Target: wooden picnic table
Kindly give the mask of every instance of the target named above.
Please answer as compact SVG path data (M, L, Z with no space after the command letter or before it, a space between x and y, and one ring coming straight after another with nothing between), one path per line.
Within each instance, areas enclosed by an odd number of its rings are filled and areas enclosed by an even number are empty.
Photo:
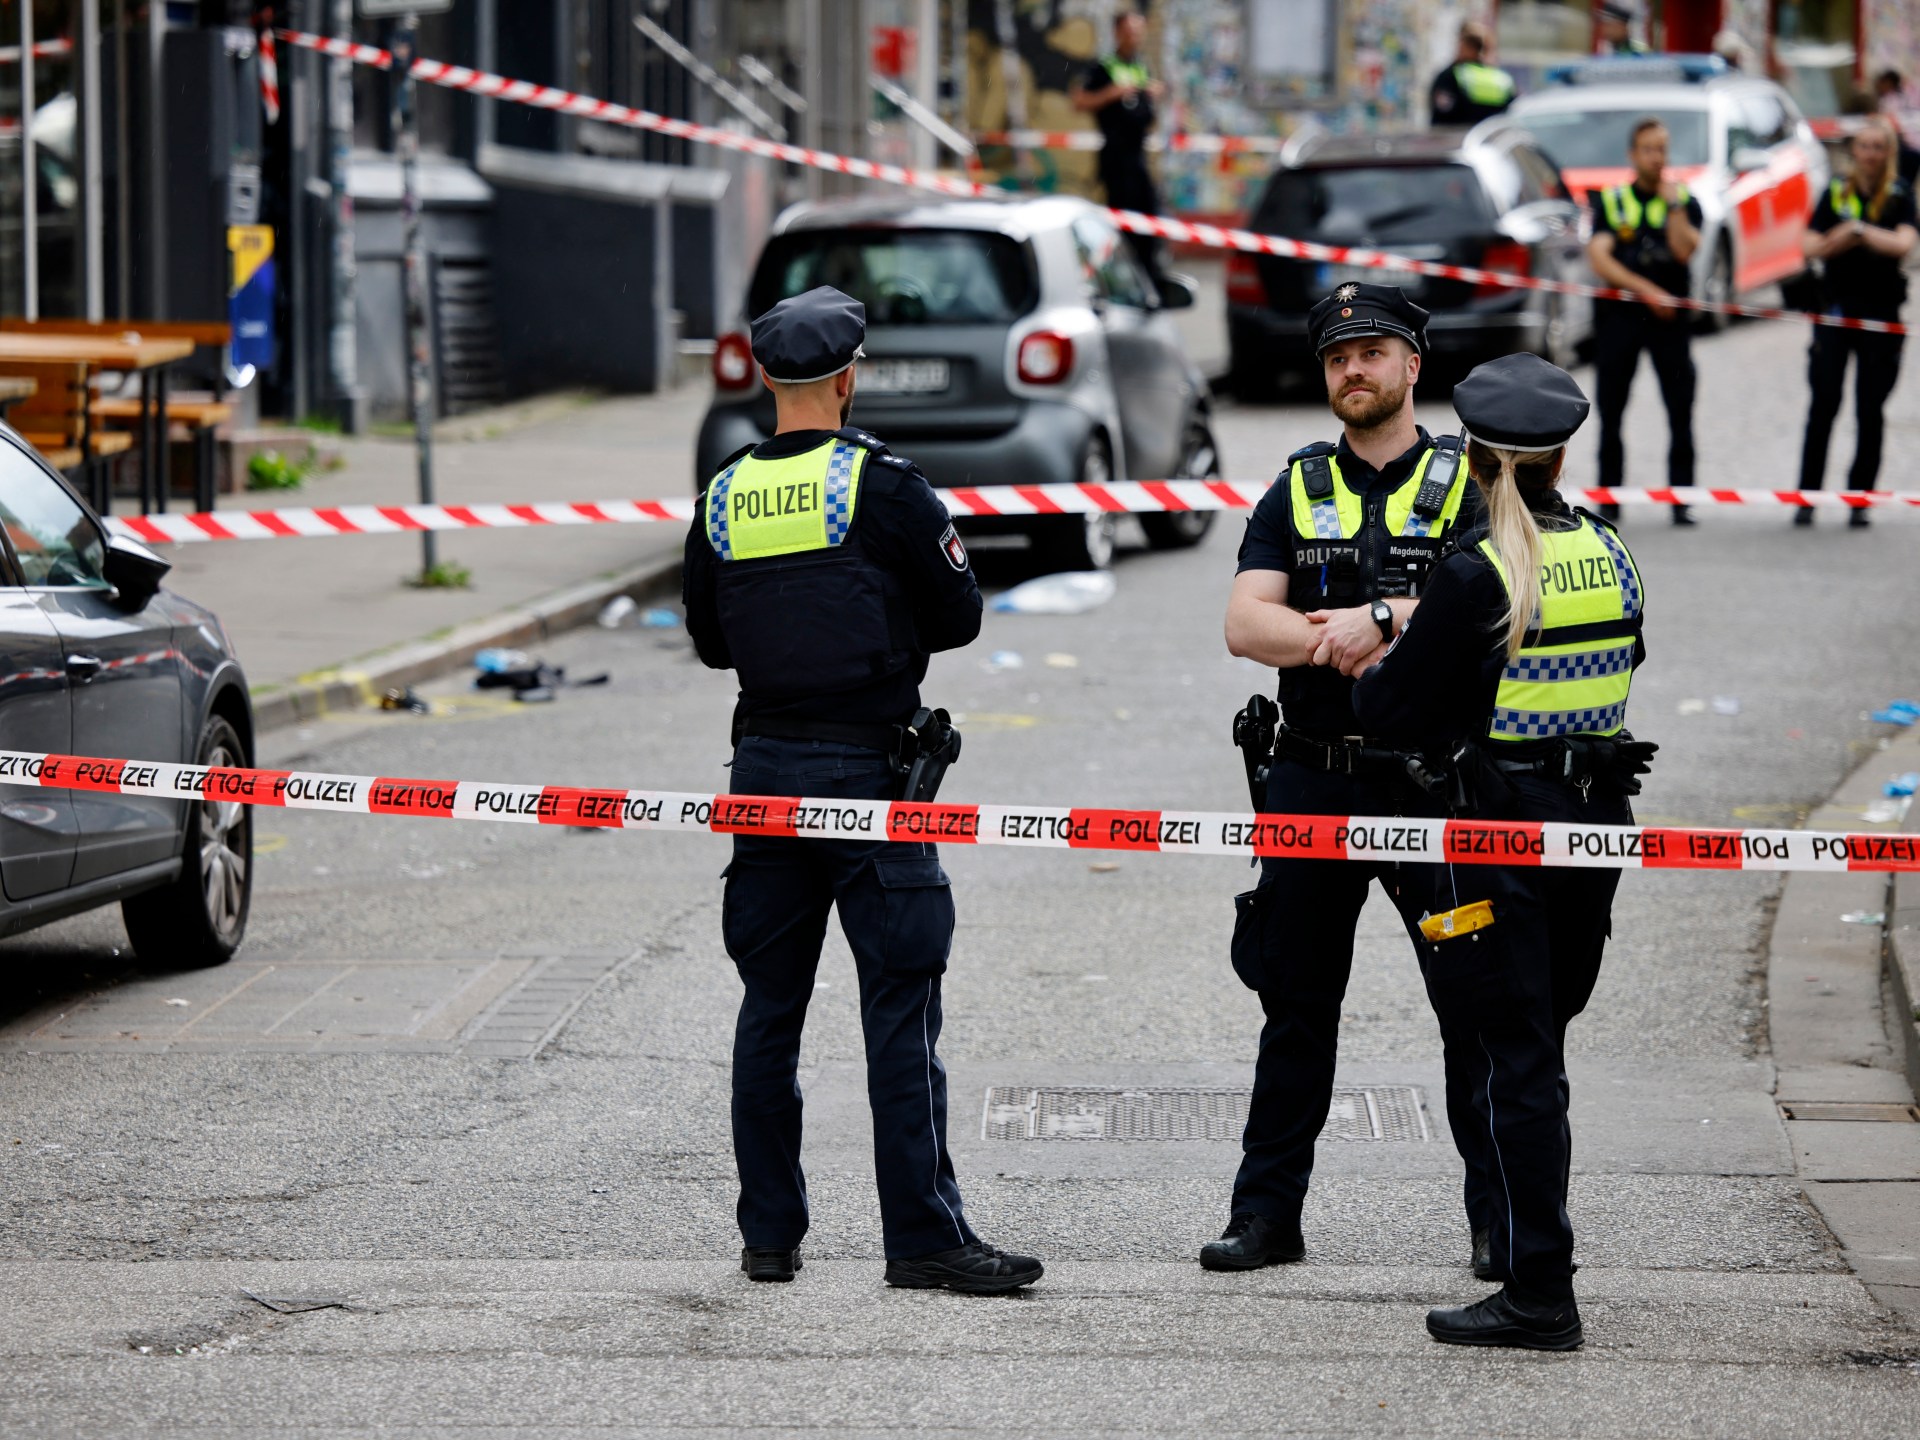
M0 332L0 377L12 366L79 364L94 370L139 374L141 381L139 433L142 444L140 482L142 510L165 507L167 426L164 420L168 366L190 355L196 347L190 339L147 337L131 330L120 335ZM96 492L96 508L104 515L111 507L110 488L103 479ZM88 417L85 433L90 438L92 420Z

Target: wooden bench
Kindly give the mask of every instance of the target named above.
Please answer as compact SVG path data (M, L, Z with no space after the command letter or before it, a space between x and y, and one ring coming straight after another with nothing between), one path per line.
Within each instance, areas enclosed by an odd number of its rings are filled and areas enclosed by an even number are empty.
M195 447L195 505L200 510L215 508L218 428L231 420L234 409L224 395L224 356L215 363L215 391L208 397L166 396L163 438L176 425L185 431ZM134 333L145 338L188 340L196 346L223 350L231 341L231 326L224 322L121 320L90 321L58 318L31 320L0 317L0 331L120 336ZM136 398L115 396L96 399L91 416L105 425L102 435L116 435L138 429L142 405ZM162 464L160 508L165 509L164 492L169 482Z
M89 408L92 396L89 380L91 367L78 363L14 364L10 371L36 381L35 393L17 402L10 418L16 430L57 469L65 471L87 470L91 462L125 453L134 443L132 432L104 432L94 428Z

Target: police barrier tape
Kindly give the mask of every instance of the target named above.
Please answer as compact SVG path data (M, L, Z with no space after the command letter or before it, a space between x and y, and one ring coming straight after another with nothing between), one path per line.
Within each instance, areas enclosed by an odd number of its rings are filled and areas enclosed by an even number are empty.
M411 71L417 81L584 118L649 130L693 143L707 144L828 171L959 196L1007 199L1007 190L931 171L882 163L695 124L576 93L434 60L415 59ZM1207 247L1391 272L1407 272L1504 288L1536 290L1645 304L1644 298L1631 291L1423 260L1374 249L1328 245L1109 208L1108 214L1126 231ZM1841 328L1905 335L1902 323L1671 296L1666 303L1684 310L1763 319L1789 319ZM290 44L378 69L391 68L391 54L383 48L290 30L276 32Z
M1288 142L1277 136L1238 136L1183 132L1147 136L1145 148L1155 151L1216 155L1259 154L1279 154ZM1053 132L1031 129L978 132L971 137L976 145L1015 148L1078 151L1100 151L1104 146L1104 135L1097 130Z
M0 751L0 784L149 795L273 807L579 827L1232 856L1596 868L1875 872L1920 870L1920 835L1535 823L897 802L731 795L325 774Z
M580 525L691 522L699 504L692 496L666 499L459 505L415 504L392 506L358 505L113 516L105 520L111 531L151 544ZM935 492L952 515L974 518L1102 513L1140 514L1253 509L1271 481L1184 480L963 487ZM1851 492L1633 488L1564 489L1568 499L1590 503L1671 504L1847 509L1890 508L1920 510L1920 492Z

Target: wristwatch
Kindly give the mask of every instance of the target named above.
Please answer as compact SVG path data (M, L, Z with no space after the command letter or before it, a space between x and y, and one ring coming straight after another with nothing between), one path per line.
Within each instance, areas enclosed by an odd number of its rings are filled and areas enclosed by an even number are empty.
M1370 613L1371 617L1379 627L1384 641L1391 642L1394 637L1394 613L1390 605L1384 599L1376 599L1371 606Z

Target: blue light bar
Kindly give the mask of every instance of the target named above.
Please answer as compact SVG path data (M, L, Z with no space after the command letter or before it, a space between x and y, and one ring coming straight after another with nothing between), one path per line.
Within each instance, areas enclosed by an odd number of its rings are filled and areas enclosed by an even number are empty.
M1733 73L1724 58L1709 54L1650 53L1639 55L1598 56L1580 62L1548 68L1545 74L1546 83L1561 85L1598 85L1664 83L1699 83Z

